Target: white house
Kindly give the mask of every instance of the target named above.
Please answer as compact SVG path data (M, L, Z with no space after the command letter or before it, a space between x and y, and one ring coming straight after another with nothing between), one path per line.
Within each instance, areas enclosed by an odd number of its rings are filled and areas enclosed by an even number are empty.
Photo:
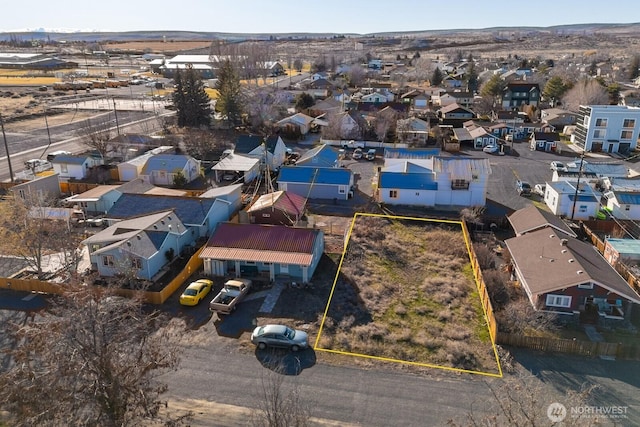
M81 180L86 178L90 169L96 166L103 164L103 158L85 155L80 156L66 155L58 155L51 161L54 171L59 174L60 179L74 179Z
M590 218L595 218L599 208L599 195L586 183L581 182L579 186L579 191L575 192L577 183L566 181L557 181L555 182L547 182L545 191L544 200L551 212L558 216L562 216L578 220L585 220Z
M158 154L148 158L139 176L151 184L162 186L169 186L174 184L176 177L181 174L186 179L186 183L191 182L201 176L200 161L188 155L162 154Z
M383 103L388 102L388 98L387 96L377 92L376 92L362 96L361 100L360 101L364 103Z
M578 119L576 123L576 129L571 138L571 142L583 147L585 151L591 152L626 153L636 149L640 128L640 107L635 107L612 105L593 105L589 106L580 106Z
M379 202L388 204L439 207L444 208L482 206L486 205L486 195L489 176L491 172L489 159L443 158L435 156L430 158L420 159L405 159L385 158L385 167L377 174L377 184L376 197Z

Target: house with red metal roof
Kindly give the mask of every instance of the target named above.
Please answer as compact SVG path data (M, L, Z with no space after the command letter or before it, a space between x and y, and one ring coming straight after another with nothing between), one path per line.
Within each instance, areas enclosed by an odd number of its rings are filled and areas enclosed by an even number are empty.
M321 258L324 251L324 235L321 230L309 228L297 228L278 225L226 223L220 223L199 255L203 260L205 274L211 276L263 277L273 281L279 279L298 281L304 283L310 281Z
M292 193L283 191L277 191L260 196L247 210L250 223L295 226L301 219L304 214L306 205L306 199L302 196Z

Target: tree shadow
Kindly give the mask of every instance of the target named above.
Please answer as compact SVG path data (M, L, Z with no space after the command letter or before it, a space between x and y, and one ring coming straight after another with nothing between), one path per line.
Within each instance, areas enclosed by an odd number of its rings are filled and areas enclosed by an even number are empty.
M315 351L311 348L295 352L285 349L279 349L269 348L262 350L256 347L255 353L256 357L262 366L276 373L283 375L295 376L300 374L303 370L314 366L316 362L316 356Z

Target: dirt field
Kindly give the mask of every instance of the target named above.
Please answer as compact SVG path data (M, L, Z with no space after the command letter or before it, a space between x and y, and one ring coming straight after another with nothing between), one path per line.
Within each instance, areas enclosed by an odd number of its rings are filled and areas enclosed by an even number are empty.
M332 350L422 364L447 367L471 371L497 373L498 369L470 267L467 251L459 228L412 221L391 220L384 218L359 216L353 229L321 336L320 347Z
M153 52L162 53L177 52L195 49L200 49L207 48L211 45L211 41L190 41L180 40L154 41L149 41L141 40L139 41L133 41L114 43L108 43L103 45L104 50L113 51L111 50L142 52Z

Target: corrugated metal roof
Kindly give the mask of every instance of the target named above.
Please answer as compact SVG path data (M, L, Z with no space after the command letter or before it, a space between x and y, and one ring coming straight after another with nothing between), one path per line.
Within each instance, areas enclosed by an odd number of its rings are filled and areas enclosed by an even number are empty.
M189 157L184 155L179 155L161 154L159 155L155 155L148 159L144 167L143 171L164 170L172 171L177 170L182 170L189 161Z
M640 255L640 241L635 239L606 238L606 242L618 252L621 256L630 255Z
M615 195L619 203L624 204L635 205L640 204L640 193L634 192L615 192Z
M433 169L437 174L442 172L450 174L451 179L464 179L468 181L472 180L473 176L490 175L491 173L491 169L489 159L474 159L446 158L436 157L433 162Z
M233 153L222 159L217 164L212 167L213 170L232 171L240 171L244 172L252 170L260 161L259 159L245 156L238 154Z
M280 173L277 180L278 182L309 183L331 185L350 185L352 171L342 168L331 168L295 166L285 166L280 169Z
M297 215L301 215L303 213L306 203L306 199L299 195L293 193L281 191L271 193L260 196L258 200L246 211L253 212L271 207L290 213Z
M316 229L298 228L274 225L254 224L220 223L210 238L200 257L204 258L225 259L229 260L234 259L264 262L282 262L305 265L309 265L313 256L313 252L316 239L322 238L322 232Z
M215 201L215 199L200 198L194 197L184 197L138 194L123 194L116 202L108 212L108 218L122 219L140 216L167 210L174 210L176 214L185 225L198 225L203 224L207 214Z
M60 164L76 164L80 165L85 163L89 157L90 156L77 156L63 155L59 155L52 159L51 163Z
M339 152L332 147L324 144L305 152L297 161L296 164L300 166L326 167L333 168L338 165Z

